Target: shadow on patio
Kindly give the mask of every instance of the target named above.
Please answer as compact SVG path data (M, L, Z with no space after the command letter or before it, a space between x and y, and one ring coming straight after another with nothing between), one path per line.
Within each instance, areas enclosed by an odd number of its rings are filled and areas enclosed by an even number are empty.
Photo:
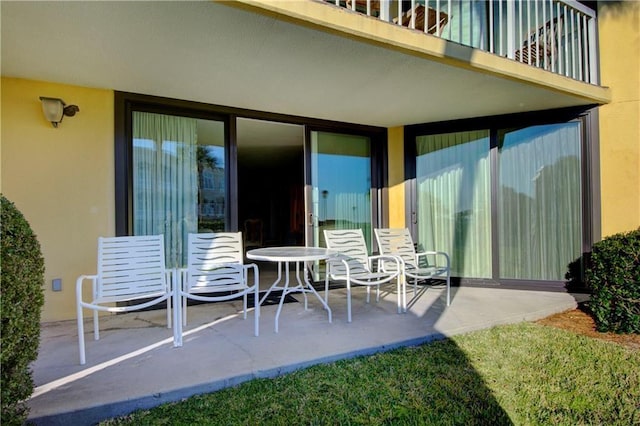
M353 290L353 323L346 323L346 301L344 289L331 290L329 302L333 312L333 323L328 323L326 313L313 298L309 298L309 310L305 311L301 296L293 295L299 301L285 304L280 319L279 334L274 332L275 305L261 306L260 337L253 337L252 311L245 321L239 313L241 302L219 303L189 307L189 320L182 348L173 348L172 330L166 328L164 310L108 316L101 320L101 339L97 342L87 333L87 365L79 366L76 321L43 324L39 356L33 367L36 389L30 401L30 421L36 424L93 424L104 419L182 399L191 395L214 391L256 378L273 377L313 365L427 342L432 340L502 324L537 319L575 307L576 299L569 293L468 287L454 287L451 306L445 310L445 286L422 288L417 298L410 301L408 314L397 315L394 294L385 294L380 303L365 304L365 289L359 286ZM464 354L460 353L460 364L464 363Z

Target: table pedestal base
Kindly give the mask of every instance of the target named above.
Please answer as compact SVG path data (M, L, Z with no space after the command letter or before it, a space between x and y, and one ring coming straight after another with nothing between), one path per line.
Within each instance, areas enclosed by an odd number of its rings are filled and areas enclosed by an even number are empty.
M308 311L308 300L307 293L313 293L327 311L328 315L328 319L331 324L332 320L332 313L330 308L326 302L317 292L307 278L305 262L297 261L278 261L278 277L258 303L261 305L272 291L277 290L282 290L282 293L275 317L275 331L277 334L279 330L278 326L279 318L285 298L289 293L302 293L304 297L304 309ZM290 287L290 273L289 269L290 263L296 263L296 278L297 284ZM284 265L284 283L280 284L283 279L283 263ZM302 271L300 269L301 262L303 264ZM303 276L299 276L302 272Z

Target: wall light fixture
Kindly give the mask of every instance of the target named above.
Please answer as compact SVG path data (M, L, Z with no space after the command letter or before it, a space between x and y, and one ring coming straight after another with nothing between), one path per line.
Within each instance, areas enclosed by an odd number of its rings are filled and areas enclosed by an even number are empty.
M61 98L39 97L42 103L42 107L45 118L52 123L53 127L57 128L59 123L61 122L64 116L73 116L79 111L79 107L76 105L67 105Z

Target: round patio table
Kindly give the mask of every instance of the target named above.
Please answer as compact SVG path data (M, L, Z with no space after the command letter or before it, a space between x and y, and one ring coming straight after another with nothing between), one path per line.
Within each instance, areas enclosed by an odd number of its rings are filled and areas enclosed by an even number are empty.
M306 262L325 260L337 255L337 253L325 248L293 246L288 246L284 247L271 247L255 249L247 251L246 255L248 259L261 261L278 262L278 277L266 293L258 303L262 304L268 295L274 290L283 290L275 317L275 332L278 333L278 323L279 317L286 295L296 292L304 294L305 311L308 309L307 293L313 293L318 299L327 311L329 322L332 323L332 315L331 310L327 303L317 292L308 279L306 272ZM296 284L290 287L290 264L295 262L295 272ZM284 271L284 283L282 283L283 279L283 269Z

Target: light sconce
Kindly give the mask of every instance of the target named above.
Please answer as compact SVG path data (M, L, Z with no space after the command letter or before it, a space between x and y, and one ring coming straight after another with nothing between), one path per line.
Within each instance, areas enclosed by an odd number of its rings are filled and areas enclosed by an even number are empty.
M53 127L57 128L59 123L61 122L64 116L73 116L79 111L79 107L76 105L71 105L67 106L65 102L61 98L39 97L42 103L42 107L45 118L52 123Z

